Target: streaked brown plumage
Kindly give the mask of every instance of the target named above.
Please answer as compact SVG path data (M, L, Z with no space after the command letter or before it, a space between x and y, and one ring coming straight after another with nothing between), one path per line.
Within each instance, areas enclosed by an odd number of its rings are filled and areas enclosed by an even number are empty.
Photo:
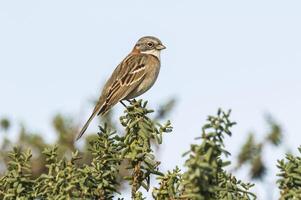
M152 87L157 78L160 68L160 51L166 48L159 39L151 36L146 36L138 40L132 51L117 67L114 71L111 76L106 83L101 94L97 103L91 115L77 136L77 140L82 136L88 127L92 120L96 115L103 115L111 108L121 100L126 100L134 98L142 94Z

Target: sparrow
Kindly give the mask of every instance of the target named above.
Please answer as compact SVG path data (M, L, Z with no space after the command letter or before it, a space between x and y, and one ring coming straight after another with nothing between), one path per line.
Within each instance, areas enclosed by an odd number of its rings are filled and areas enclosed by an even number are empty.
M123 100L129 100L139 96L147 91L152 87L156 80L158 76L160 69L160 51L166 48L158 38L151 36L146 36L139 39L129 55L125 57L123 61L117 66L110 77L106 82L104 86L101 94L95 106L91 115L80 131L76 139L77 140L83 135L91 122L96 115L103 115L111 109L114 105Z

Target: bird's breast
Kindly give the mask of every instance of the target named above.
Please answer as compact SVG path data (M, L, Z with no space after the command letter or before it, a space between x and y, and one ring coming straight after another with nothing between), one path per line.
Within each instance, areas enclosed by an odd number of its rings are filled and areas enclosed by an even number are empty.
M137 97L141 95L151 88L154 84L157 79L160 69L160 62L158 61L156 62L155 62L146 66L147 69L145 70L147 71L143 79L136 89L127 96L126 99L131 99Z

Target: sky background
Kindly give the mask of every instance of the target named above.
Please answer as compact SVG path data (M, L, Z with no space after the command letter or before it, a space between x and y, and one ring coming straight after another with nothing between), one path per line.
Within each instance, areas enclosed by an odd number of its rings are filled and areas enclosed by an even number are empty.
M233 137L226 140L226 147L236 156L249 131L256 131L258 140L263 138L268 128L264 120L264 114L269 112L283 125L287 150L295 151L301 143L300 129L301 95L301 1L198 1L159 0L147 1L136 0L132 1L54 1L0 1L0 117L7 116L14 121L15 128L19 122L24 122L31 131L44 133L45 139L50 142L54 140L51 118L58 112L75 116L82 122L89 116L92 106L88 101L98 97L102 85L116 66L130 51L137 40L144 35L158 36L167 47L161 55L162 65L159 77L153 88L141 97L148 100L151 108L174 96L178 100L176 108L170 116L174 127L174 132L164 137L164 146L160 157L163 161L163 170L171 169L177 164L182 164L181 152L185 152L194 138L200 135L202 126L208 114L215 114L219 107L233 110L232 119L239 123L233 130ZM265 152L271 171L267 179L268 184L276 180L276 159L283 158L283 152L269 147ZM260 199L276 198L277 194L267 195L264 188L257 186L254 191L260 193ZM98 130L95 122L88 130L92 131ZM117 105L117 115L121 114L122 105ZM240 178L246 177L242 171Z

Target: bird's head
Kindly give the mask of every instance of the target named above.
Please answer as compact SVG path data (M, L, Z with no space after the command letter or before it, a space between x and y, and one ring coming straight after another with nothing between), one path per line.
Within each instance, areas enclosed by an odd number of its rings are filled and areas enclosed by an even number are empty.
M160 58L160 51L166 48L158 38L151 36L147 36L140 38L137 42L133 50L133 52L137 52L147 54L151 54L159 58Z

